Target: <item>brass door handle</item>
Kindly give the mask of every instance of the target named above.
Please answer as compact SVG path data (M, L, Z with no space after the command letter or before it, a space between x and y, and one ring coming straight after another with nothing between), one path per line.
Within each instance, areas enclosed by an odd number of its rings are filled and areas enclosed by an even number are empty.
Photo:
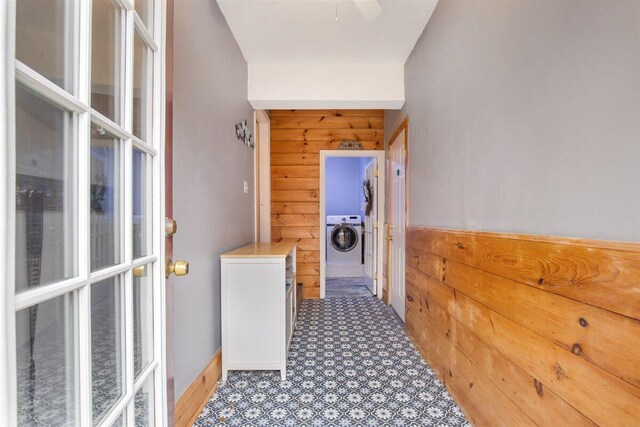
M174 263L170 258L167 258L166 263L165 273L165 277L168 278L172 273L178 276L186 276L189 272L189 263L185 261L181 260Z
M388 235L387 238L388 241L393 241L393 237L392 235Z

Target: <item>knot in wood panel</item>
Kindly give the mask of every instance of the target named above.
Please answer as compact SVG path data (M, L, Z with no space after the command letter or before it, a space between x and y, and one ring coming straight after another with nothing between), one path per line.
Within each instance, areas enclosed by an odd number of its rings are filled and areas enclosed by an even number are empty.
M541 382L539 380L535 379L534 380L534 384L536 391L536 392L539 396L543 396L543 386Z
M566 375L563 370L562 366L558 363L555 363L553 367L555 374L558 380L562 379L562 378L566 377Z
M571 349L571 352L576 355L581 356L583 352L581 345L578 343L574 343Z

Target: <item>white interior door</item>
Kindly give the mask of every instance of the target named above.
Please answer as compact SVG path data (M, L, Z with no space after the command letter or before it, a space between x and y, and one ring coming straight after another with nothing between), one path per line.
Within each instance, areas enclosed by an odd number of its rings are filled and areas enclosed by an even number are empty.
M376 233L378 217L377 210L377 194L378 180L376 172L378 168L377 159L372 159L367 165L365 169L365 179L371 183L373 192L372 204L373 208L370 215L365 215L364 224L364 242L365 246L364 251L365 275L372 280L367 282L367 286L374 296L376 293L376 288L375 283L377 279L376 276L377 269L376 264L377 233Z
M406 131L402 131L391 146L391 178L392 186L391 209L391 221L389 231L391 237L389 250L390 254L390 299L391 305L404 322L405 319L405 238L406 216L406 194L405 190L406 182L406 172L405 168L406 150L404 140Z
M163 179L163 54L164 2L145 0L20 0L0 3L0 31L7 39L0 49L7 70L2 84L8 101L0 122L7 124L0 159L0 186L4 197L0 220L7 228L6 238L0 243L6 262L2 296L3 354L7 354L7 388L0 393L0 425L108 426L113 425L165 425L166 400L163 338L164 334Z

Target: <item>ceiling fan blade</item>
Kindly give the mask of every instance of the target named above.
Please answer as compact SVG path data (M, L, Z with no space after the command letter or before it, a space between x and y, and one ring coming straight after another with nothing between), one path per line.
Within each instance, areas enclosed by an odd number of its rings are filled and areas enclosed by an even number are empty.
M365 19L370 21L375 19L379 17L382 13L383 9L378 0L353 0L356 6Z

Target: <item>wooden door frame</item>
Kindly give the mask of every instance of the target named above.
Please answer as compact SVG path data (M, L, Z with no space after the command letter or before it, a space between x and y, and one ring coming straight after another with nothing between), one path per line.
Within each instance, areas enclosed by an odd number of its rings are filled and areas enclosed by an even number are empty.
M387 143L387 175L391 178L391 147L397 140L400 135L404 130L405 166L405 234L406 229L409 225L409 154L408 146L409 136L409 122L408 117L406 115ZM393 198L392 179L389 179L387 192L389 201L388 210L386 213L387 224L386 229L387 234L386 243L386 251L387 277L388 281L387 286L387 291L385 303L390 305L391 283L391 277L390 273L391 261L390 247L391 243L389 239L390 229L393 219L391 205Z
M386 172L384 167L381 167L385 160L385 153L381 150L320 150L319 154L320 172L319 195L320 213L319 217L320 229L319 237L320 243L320 298L324 300L326 291L326 188L326 161L328 157L368 158L376 158L378 161L378 192L377 196L378 222L379 225L384 224L386 193ZM376 263L377 274L375 279L376 295L377 299L382 299L383 265L383 248L384 232L383 227L378 226L377 232ZM379 217L381 212L383 218Z
M255 242L271 242L271 189L270 158L270 118L265 110L254 110L254 132L256 144L254 151L254 163L255 223Z

